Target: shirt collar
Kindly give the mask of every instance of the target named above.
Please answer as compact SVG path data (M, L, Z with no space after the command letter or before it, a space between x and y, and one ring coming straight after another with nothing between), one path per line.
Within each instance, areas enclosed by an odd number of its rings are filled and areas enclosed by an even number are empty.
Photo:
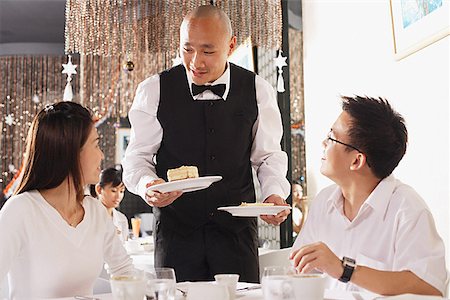
M207 90L195 96L193 96L192 91L192 86L193 80L192 82L191 74L187 71L186 67L185 69L188 81L188 85L190 90L190 92L194 100L218 100L223 99L224 101L226 100L229 93L230 79L230 65L228 61L227 61L226 65L226 69L224 73L217 79L213 82L211 83L207 83L204 85L208 85L225 84L226 88L223 97L221 98L213 93L211 91Z
M364 202L360 209L360 213L367 208L365 207L371 207L376 213L384 215L388 207L389 202L396 185L396 180L393 174L382 180L376 187ZM336 186L335 190L332 192L327 200L327 213L330 214L334 209L338 210L343 215L343 198L341 188L338 186Z

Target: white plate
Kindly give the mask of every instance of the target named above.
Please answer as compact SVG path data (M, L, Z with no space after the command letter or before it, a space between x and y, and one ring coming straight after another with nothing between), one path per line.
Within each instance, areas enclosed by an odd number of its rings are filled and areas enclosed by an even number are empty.
M164 183L151 186L146 191L157 191L163 193L175 191L179 191L188 192L195 191L207 188L213 183L221 180L223 176L204 176L206 177L191 178L169 182Z
M229 206L227 207L219 207L218 210L226 211L233 215L233 216L244 217L256 217L260 215L275 215L282 211L287 209L291 209L291 207L289 206Z

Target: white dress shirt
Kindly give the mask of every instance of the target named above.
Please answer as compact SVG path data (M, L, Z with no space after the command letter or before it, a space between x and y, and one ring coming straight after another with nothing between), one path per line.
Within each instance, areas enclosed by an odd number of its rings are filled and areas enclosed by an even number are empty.
M129 190L145 199L146 184L158 177L155 170L155 156L160 146L163 135L163 130L157 118L157 114L160 97L160 82L159 73L148 78L139 84L133 104L128 115L132 126L130 140L122 163L123 167L123 181ZM279 195L285 199L290 195L290 185L286 178L287 168L287 154L281 150L280 143L283 131L280 112L277 104L275 91L270 84L261 77L256 74L255 81L258 115L252 130L253 143L250 158L252 165L255 170L261 186L263 200L272 194ZM207 90L193 98L199 101L204 99L222 101L226 101L229 91L230 71L229 64L223 75L211 84L226 84L225 92L222 98ZM192 81L187 72L190 90Z
M113 208L112 211L112 217L113 223L115 226L117 230L116 232L122 242L126 241L128 239L129 231L128 221L125 215L119 211Z
M444 244L437 232L432 215L422 198L416 193L414 189L396 179L391 175L380 182L363 204L354 220L350 222L343 212L343 197L340 189L336 184L322 190L313 201L306 221L292 249L297 249L307 244L323 241L340 259L344 256L356 259L356 265L364 266L383 271L399 271L408 270L437 289L444 293L447 275L446 270ZM353 290L364 290L350 282L346 284L337 280L331 279L327 288Z
M83 220L75 228L68 225L58 212L43 198L39 192L35 190L11 197L0 211L0 283L4 279L7 273L10 285L10 299L33 299L54 298L92 294L95 280L101 273L105 261L109 264L111 274L125 274L133 269L132 261L127 254L121 242L117 236L115 228L104 206L96 199L86 195L82 203L85 213Z

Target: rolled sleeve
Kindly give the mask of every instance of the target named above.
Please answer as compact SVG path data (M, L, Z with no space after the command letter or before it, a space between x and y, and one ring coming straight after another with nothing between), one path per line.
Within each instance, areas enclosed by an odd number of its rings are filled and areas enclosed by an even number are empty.
M253 143L251 155L251 161L256 171L261 187L263 200L273 194L278 195L286 199L290 193L290 185L286 178L288 161L287 154L281 148L280 142L283 134L283 130L281 116L276 99L276 94L271 85L257 74L255 80L258 113L258 117L253 128Z
M440 291L445 294L447 276L447 272L445 266L445 259L443 253L445 253L444 245L435 228L433 217L427 209L416 213L412 216L406 216L400 231L398 232L397 247L397 253L394 265L394 270L407 270L412 272L417 276Z
M157 117L157 113L160 95L159 88L159 75L155 75L143 81L138 87L133 103L128 115L131 125L131 130L130 141L125 153L122 163L123 167L123 180L126 186L129 191L140 196L145 199L146 184L151 181L157 178L154 160L154 158L160 146L162 138L162 129Z

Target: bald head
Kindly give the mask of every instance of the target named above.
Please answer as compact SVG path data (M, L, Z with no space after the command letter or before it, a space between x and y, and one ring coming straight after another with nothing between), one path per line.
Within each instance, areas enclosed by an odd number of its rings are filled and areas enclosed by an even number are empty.
M229 18L225 12L219 8L213 5L202 5L193 10L186 15L183 20L181 27L185 26L189 23L191 19L208 18L214 19L217 23L216 22L217 26L223 27L228 39L232 37L232 31L231 22Z

